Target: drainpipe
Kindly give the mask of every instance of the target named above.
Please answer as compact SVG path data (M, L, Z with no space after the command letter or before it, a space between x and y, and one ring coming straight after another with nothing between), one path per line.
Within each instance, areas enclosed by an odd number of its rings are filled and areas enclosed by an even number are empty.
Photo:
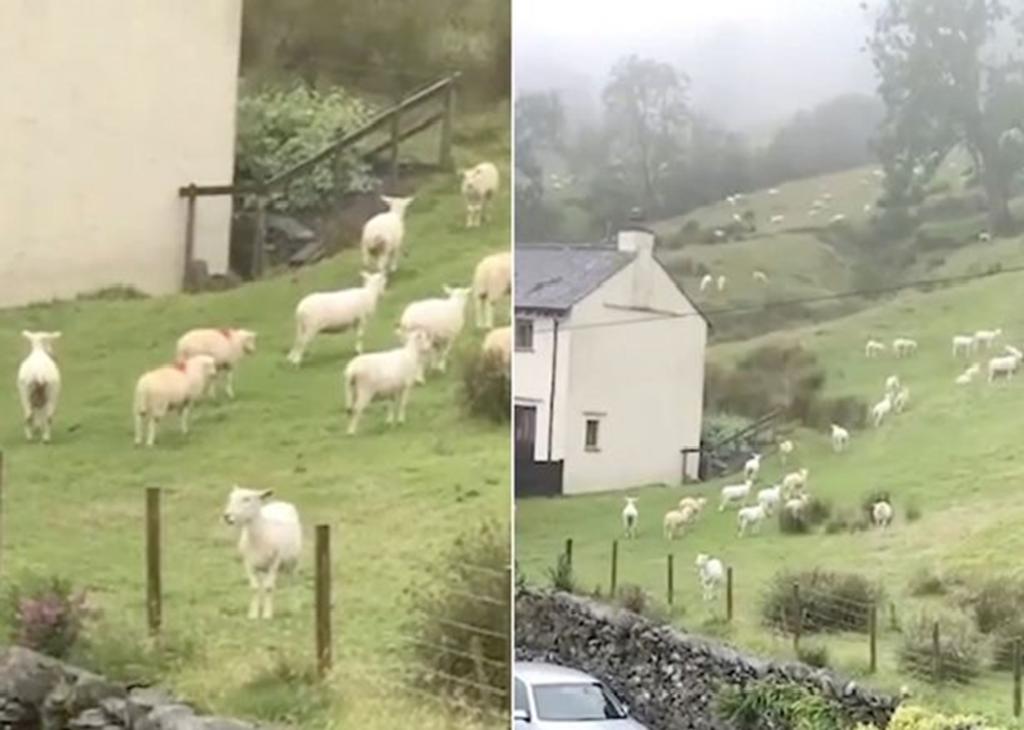
M556 388L557 361L558 345L558 322L557 318L553 318L553 338L550 393L549 399L548 428L547 461L552 462L553 446L553 433L554 411Z

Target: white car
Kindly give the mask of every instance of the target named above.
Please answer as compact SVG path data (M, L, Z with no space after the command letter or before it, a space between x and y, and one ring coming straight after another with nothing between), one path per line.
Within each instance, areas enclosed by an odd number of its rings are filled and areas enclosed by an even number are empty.
M629 716L628 708L599 680L582 672L548 663L515 662L514 681L515 700L514 711L514 730L648 730Z

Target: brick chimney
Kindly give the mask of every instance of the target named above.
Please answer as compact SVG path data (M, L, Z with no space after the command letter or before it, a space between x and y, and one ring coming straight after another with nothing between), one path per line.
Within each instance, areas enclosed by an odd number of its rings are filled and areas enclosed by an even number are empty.
M636 254L632 267L633 274L631 306L650 309L653 292L654 262L653 253L655 242L654 233L644 226L643 214L639 208L634 208L630 215L627 225L618 232L617 247L620 251L631 252Z

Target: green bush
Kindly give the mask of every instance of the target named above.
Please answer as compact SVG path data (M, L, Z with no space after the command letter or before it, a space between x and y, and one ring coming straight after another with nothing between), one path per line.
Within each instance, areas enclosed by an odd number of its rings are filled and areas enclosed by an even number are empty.
M780 509L778 517L780 531L787 534L808 534L813 528L826 522L831 514L832 508L831 504L818 498L810 497L801 511L794 513L784 508Z
M760 610L765 625L791 633L799 627L802 633L845 631L868 632L871 608L882 596L882 590L862 575L813 569L799 572L781 571L774 575L763 595ZM799 603L794 589L794 585L799 586Z
M973 614L975 626L980 633L987 634L997 630L1001 627L1013 624L1024 614L1024 583L1004 576L986 580L977 585L962 602L963 606Z
M968 683L978 676L983 660L983 639L966 616L955 614L937 616L921 613L904 626L899 653L900 668L904 671L929 681ZM934 627L937 621L939 625L939 641L937 659L934 649Z
M930 568L923 567L914 573L909 582L909 591L911 595L917 597L944 595L947 591L947 587L943 577Z
M632 584L626 584L619 587L615 601L623 608L638 615L644 616L655 621L660 622L666 619L665 611L656 603L651 595L640 586Z
M475 350L465 358L462 369L462 399L469 413L499 423L508 422L510 418L511 402L511 384L510 371L498 353Z
M576 592L576 583L570 558L567 554L563 553L559 555L554 567L548 569L548 575L553 589L560 591L571 593Z
M950 716L915 706L905 704L898 706L885 730L1008 730L1007 726L998 726L989 724L986 720L978 717L961 715ZM860 724L853 730L878 730L874 726Z
M825 668L829 666L829 655L827 647L823 644L811 645L803 645L802 643L797 652L797 659L803 663L816 668Z
M289 88L267 88L241 93L237 108L236 157L235 180L241 183L266 181L319 151L347 132L357 128L370 117L372 110L367 104L339 87L323 93L300 84ZM307 173L301 175L284 190L276 192L270 203L274 209L284 211L302 211L322 208L338 195L349 190L368 190L374 185L367 165L350 156L341 159L335 164L327 160Z
M770 728L777 730L842 730L850 726L840 709L821 696L799 684L772 680L764 680L741 687L727 686L720 689L714 701L713 711L720 720L739 730L763 730Z
M87 622L94 614L88 607L85 591L75 591L70 581L60 577L26 574L10 584L3 595L0 604L5 625L9 627L9 638L12 643L32 649L57 658L66 658L82 636Z

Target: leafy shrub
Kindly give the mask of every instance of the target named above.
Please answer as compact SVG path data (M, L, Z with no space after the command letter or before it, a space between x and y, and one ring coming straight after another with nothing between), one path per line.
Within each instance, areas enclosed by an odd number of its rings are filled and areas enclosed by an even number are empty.
M10 640L14 643L59 658L66 658L81 637L87 622L94 613L88 608L85 591L75 591L70 582L57 576L46 577L27 575L9 586L3 598L4 623L10 627Z
M480 350L475 350L465 358L462 369L462 397L467 409L471 414L500 423L510 421L511 381L509 369L498 354L491 352L485 353Z
M838 707L830 703L823 697L798 684L771 680L763 680L740 687L728 686L721 689L716 696L713 707L716 716L725 723L740 730L763 730L768 727L781 730L841 730L849 725Z
M556 590L571 593L576 592L576 583L570 558L567 554L563 553L559 555L554 567L548 569L548 574L552 587Z
M617 602L623 608L638 615L645 616L656 621L661 621L665 619L665 613L655 602L652 596L641 587L633 584L625 584L618 589Z
M829 518L832 509L831 504L817 498L811 497L800 512L794 513L784 508L779 511L778 519L780 531L787 534L805 534L810 532L814 527L823 523Z
M840 397L822 398L815 401L811 406L808 413L803 420L806 425L813 428L826 429L833 423L840 424L849 429L863 428L867 420L868 406L864 399L854 396L842 396Z
M115 623L96 619L90 625L87 640L78 642L72 653L71 659L74 663L117 682L150 684L159 682L162 678L175 671L196 665L200 660L203 644L198 636L175 631L166 627L162 630L159 643L155 643L144 629L122 622Z
M901 670L930 681L951 681L968 684L979 674L982 663L982 638L966 616L951 614L935 617L922 612L904 627L901 644L898 650ZM934 627L937 620L940 627L937 660L934 650Z
M408 591L409 602L416 607L415 618L407 629L408 635L417 637L417 642L409 649L415 654L409 681L432 692L452 696L475 705L496 707L503 704L500 694L476 689L476 685L505 688L509 671L507 645L511 604L509 567L511 563L508 528L493 522L485 522L475 531L458 538L442 561L438 561L421 583Z
M762 620L768 626L791 633L799 626L801 632L809 633L839 631L867 632L869 626L871 607L881 596L881 589L861 575L814 569L800 572L779 571L772 579L762 598L761 608ZM794 586L799 586L799 608Z
M985 635L1002 627L1015 623L1019 616L1024 616L1024 585L1019 581L1003 577L984 580L960 603L973 614L976 629Z
M797 655L797 659L801 662L810 666L818 668L825 668L829 666L829 655L827 647L822 643L817 645L801 645L798 650Z
M331 701L328 688L319 678L315 667L308 658L282 654L273 657L269 665L258 669L252 677L228 693L228 701L234 712L270 723L283 724L294 727L308 727L320 716L329 713Z
M926 567L922 567L909 579L909 591L911 595L917 597L942 595L947 592L947 588L944 579L930 568Z
M356 128L368 119L372 111L364 102L339 88L323 93L300 84L286 89L264 89L242 93L237 106L236 162L235 179L241 182L264 181L282 172L324 148L345 133ZM336 166L327 160L297 179L272 198L271 204L276 210L291 211L321 208L335 196L347 190L366 190L373 186L365 164L350 156L339 161Z
M1007 670L1012 669L1014 646L1018 641L1022 642L1022 657L1024 657L1024 617L1019 616L996 628L991 634L992 642L992 664L995 669Z
M978 717L962 715L949 716L915 706L903 704L896 709L887 726L887 730L1008 730L1005 726L995 726ZM877 730L873 726L860 724L854 730Z

